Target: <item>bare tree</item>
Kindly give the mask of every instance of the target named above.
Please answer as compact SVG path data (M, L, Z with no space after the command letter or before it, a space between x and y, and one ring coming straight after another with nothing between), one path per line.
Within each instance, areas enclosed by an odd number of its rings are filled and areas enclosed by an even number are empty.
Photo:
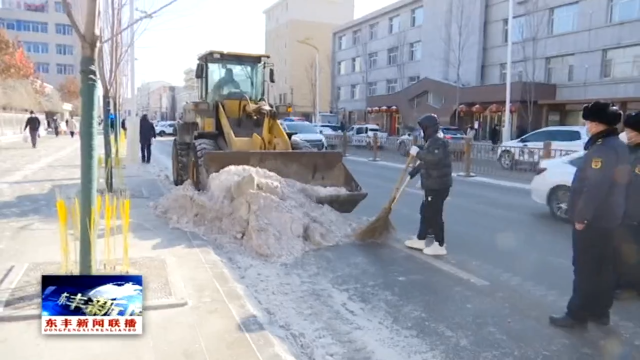
M398 81L398 91L404 89L405 79L405 72L406 62L408 59L408 50L406 46L406 32L399 32L396 37L396 46L398 50L397 57L396 66L396 70Z
M522 58L521 65L521 80L523 83L523 93L526 103L526 108L524 112L521 112L525 118L527 125L527 130L531 129L532 122L534 118L534 109L536 97L536 87L539 76L537 62L539 47L539 38L544 35L546 21L545 14L539 11L539 7L538 0L532 0L525 5L527 13L514 30L520 41L519 46Z
M443 40L445 47L449 50L444 53L444 61L446 65L447 78L451 80L451 74L453 74L452 82L456 85L455 106L456 110L455 115L455 121L459 126L459 114L457 109L460 105L461 89L464 85L462 82L462 70L470 43L472 36L470 25L470 10L463 0L455 0L450 3L449 16L450 22L443 35Z

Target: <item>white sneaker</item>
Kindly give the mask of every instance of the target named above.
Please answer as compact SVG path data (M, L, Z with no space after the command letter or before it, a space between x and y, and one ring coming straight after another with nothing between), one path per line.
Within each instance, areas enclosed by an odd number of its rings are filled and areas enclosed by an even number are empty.
M441 247L438 243L434 242L431 246L428 247L423 249L423 253L427 255L438 256L442 256L447 254L446 245Z
M426 240L411 239L404 242L405 246L409 247L410 248L420 250L424 250L426 247Z

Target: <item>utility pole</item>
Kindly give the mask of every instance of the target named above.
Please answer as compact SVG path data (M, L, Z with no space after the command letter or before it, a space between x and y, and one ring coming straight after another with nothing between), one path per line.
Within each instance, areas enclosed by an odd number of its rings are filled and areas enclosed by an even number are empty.
M137 112L137 104L135 80L135 29L132 25L129 32L130 39L129 56L130 75L129 76L130 95L132 104L131 111L131 115L127 121L127 154L127 159L131 164L135 163L136 159L138 143L139 139L139 126ZM133 24L135 20L135 0L129 0L129 17L130 24Z
M504 126L502 134L502 142L510 141L512 132L511 130L512 126L511 121L511 96L512 74L512 30L514 7L513 0L509 0L508 7L507 44L506 83L506 87L504 115Z

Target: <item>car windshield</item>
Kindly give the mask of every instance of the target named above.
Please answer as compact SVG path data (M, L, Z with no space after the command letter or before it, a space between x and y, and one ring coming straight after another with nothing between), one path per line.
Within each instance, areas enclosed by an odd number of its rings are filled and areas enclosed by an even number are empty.
M253 62L227 61L207 63L208 75L208 97L217 100L224 98L224 96L232 92L240 92L244 94L255 101L263 97L263 68L259 63Z
M444 135L455 136L463 136L465 135L463 131L461 129L455 128L443 128L442 131Z
M288 132L294 132L300 134L311 134L318 133L318 129L309 123L295 122L286 122L285 125Z
M379 132L379 129L377 128L368 128L368 132Z
M326 128L330 129L334 131L339 131L340 129L341 128L337 125L321 125L321 128Z

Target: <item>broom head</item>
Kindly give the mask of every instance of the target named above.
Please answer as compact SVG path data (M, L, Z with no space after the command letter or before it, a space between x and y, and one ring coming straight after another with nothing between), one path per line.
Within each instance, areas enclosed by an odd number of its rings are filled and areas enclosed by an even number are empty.
M391 206L386 206L371 222L357 232L355 235L356 240L363 242L381 242L390 238L390 235L394 233L395 229L390 219L390 215L392 210Z

